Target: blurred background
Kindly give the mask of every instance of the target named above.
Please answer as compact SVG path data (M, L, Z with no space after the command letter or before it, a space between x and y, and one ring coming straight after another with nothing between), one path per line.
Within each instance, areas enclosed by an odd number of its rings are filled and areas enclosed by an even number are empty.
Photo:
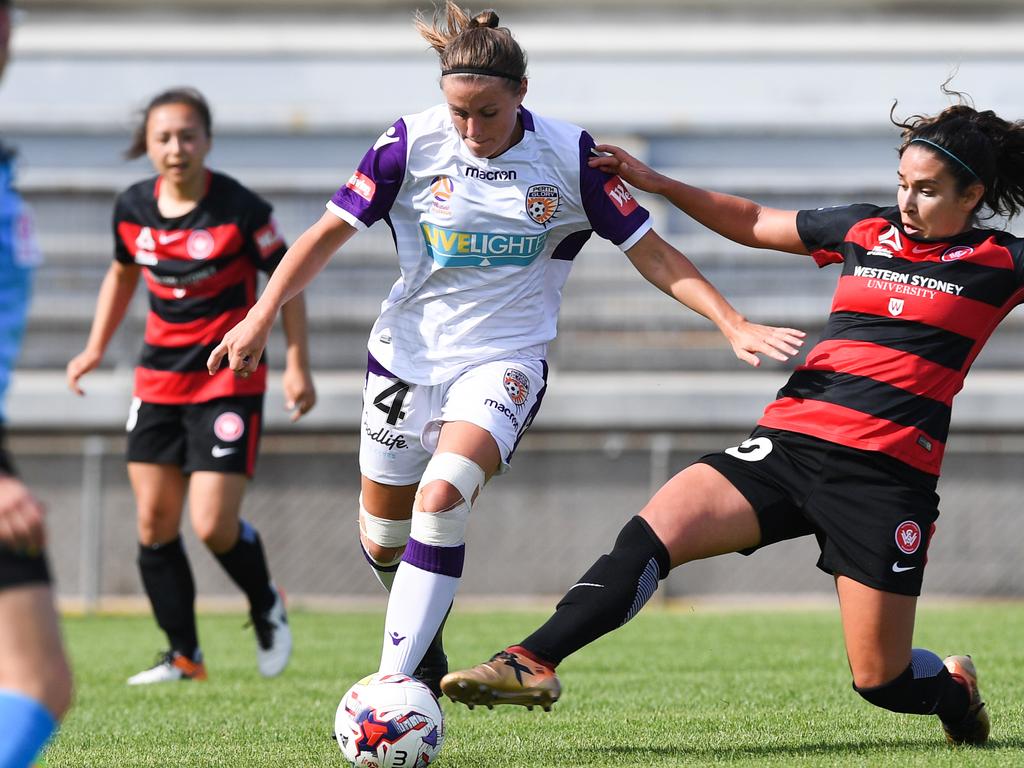
M140 109L157 92L178 84L198 87L213 105L215 142L209 162L269 198L290 241L312 223L373 141L396 118L439 102L437 59L412 28L412 11L430 5L396 0L17 0L12 58L0 95L0 134L20 151L20 188L34 209L46 261L38 274L30 324L8 406L13 448L25 477L49 505L52 559L62 600L92 608L139 596L134 511L123 462L124 426L145 313L144 290L80 400L66 391L62 368L85 343L100 282L112 256L111 209L116 192L151 172L147 160L121 160ZM503 0L497 10L530 56L527 108L585 126L599 141L616 142L674 177L787 208L894 201L898 135L888 118L938 111L950 102L939 90L944 81L1007 118L1024 118L1024 9L1018 0L963 2L896 0L559 0ZM543 596L561 594L666 478L701 454L741 442L792 367L767 362L757 371L739 363L708 321L684 310L643 281L614 246L591 240L568 281L545 405L514 459L513 472L494 481L473 511L463 595ZM244 513L262 530L276 580L298 599L383 599L356 546L357 434L366 334L398 269L389 231L379 224L350 242L309 289L313 362L321 403L301 424L287 424L276 379L268 396L267 433ZM1017 311L1009 316L979 359L958 402L940 490L944 505L924 587L928 596L1024 596L1024 572L1010 567L1019 552L1024 422L1020 367L1024 326ZM809 259L741 249L643 195L661 233L685 252L748 318L821 332L839 270L818 270ZM832 580L815 570L816 545L807 539L776 546L747 559L735 554L678 570L660 594L677 599L828 596ZM237 592L188 531L199 592L206 598ZM280 370L280 336L270 346L271 362Z

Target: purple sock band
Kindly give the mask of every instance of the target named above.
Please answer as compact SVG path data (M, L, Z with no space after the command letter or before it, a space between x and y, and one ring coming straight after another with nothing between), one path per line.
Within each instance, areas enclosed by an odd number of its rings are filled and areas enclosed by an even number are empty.
M457 578L461 577L463 570L465 554L465 544L454 547L440 547L421 543L414 539L410 538L402 559L406 563L426 571Z

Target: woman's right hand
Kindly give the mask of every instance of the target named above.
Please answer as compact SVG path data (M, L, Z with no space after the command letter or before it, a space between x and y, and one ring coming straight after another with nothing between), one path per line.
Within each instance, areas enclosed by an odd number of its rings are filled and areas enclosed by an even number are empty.
M257 305L252 308L243 320L226 333L223 339L211 353L207 362L208 373L213 376L221 367L222 361L227 357L228 366L238 377L245 378L255 372L267 343L274 317L272 314L267 318L257 313Z
M633 186L650 193L660 194L663 186L668 179L640 161L618 146L607 144L596 145L595 150L607 154L591 156L587 161L590 167L599 169L610 174L616 174Z
M80 378L87 373L93 370L98 366L102 359L102 353L98 353L92 350L86 349L74 357L66 366L66 380L69 390L82 397L85 393L78 383Z
M12 476L0 476L0 544L19 553L23 553L33 556L38 555L45 545L44 508L19 479Z

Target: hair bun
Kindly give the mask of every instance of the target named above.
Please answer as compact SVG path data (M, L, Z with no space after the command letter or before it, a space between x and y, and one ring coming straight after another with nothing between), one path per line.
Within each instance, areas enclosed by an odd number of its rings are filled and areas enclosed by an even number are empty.
M499 18L496 12L490 9L480 13L471 20L469 27L482 27L497 28L499 25Z

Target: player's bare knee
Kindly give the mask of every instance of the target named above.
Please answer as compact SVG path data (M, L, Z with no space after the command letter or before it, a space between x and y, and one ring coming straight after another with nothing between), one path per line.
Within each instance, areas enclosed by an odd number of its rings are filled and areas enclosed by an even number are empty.
M445 480L439 479L431 482L418 491L414 508L418 511L428 513L437 513L449 511L465 500L457 488Z
M389 563L395 561L404 551L405 547L384 547L370 540L364 535L360 533L360 540L364 550L371 559L378 563Z

